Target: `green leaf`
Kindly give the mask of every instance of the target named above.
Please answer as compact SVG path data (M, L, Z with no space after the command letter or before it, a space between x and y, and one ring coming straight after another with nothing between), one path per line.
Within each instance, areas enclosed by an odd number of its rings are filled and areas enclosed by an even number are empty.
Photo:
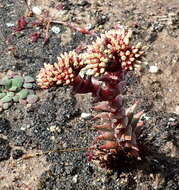
M35 82L34 78L30 76L25 76L24 79L25 83L30 83Z
M12 97L16 94L13 92L7 92L7 96Z
M1 100L2 104L3 103L11 102L12 98L12 96L6 96L8 95L4 96Z
M20 99L26 99L29 93L30 92L26 89L22 89L21 91L16 94L18 95Z
M6 93L0 93L0 99L4 97L5 95L6 97Z
M24 81L23 77L19 76L15 76L12 80L12 87L14 87L21 88L23 85L23 81Z
M14 102L19 102L19 95L17 95L12 98Z
M17 87L16 86L12 86L12 87L8 89L9 91L16 92L17 91Z
M9 89L11 87L12 83L11 79L10 79L6 76L4 77L3 77L1 81L1 85L5 86L6 89Z

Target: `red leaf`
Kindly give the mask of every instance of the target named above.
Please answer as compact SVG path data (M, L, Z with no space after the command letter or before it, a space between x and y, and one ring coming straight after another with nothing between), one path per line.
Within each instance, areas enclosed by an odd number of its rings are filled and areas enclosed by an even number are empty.
M16 31L14 32L18 32L24 29L25 29L25 28L27 24L27 23L24 16L23 16L19 18L17 22L17 26L16 26L12 28Z
M37 41L40 36L41 35L37 32L33 32L35 33L31 33L29 37L31 38L32 42L37 42Z

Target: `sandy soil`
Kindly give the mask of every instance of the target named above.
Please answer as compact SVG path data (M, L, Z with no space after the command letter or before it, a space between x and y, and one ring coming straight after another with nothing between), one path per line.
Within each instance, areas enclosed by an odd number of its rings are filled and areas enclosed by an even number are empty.
M84 152L50 153L46 155L25 160L21 160L22 155L26 153L36 153L61 148L88 146L96 134L90 128L93 121L80 118L81 112L89 113L92 101L91 95L84 95L72 96L69 88L63 87L52 88L48 90L34 89L40 98L39 103L29 106L16 104L1 113L0 120L0 190L76 190L92 190L105 190L132 189L143 190L156 189L177 190L179 186L179 64L179 0L105 0L95 1L73 0L57 1L63 6L58 19L100 33L109 30L119 24L127 26L133 30L134 42L141 41L146 47L146 55L144 59L144 68L140 76L131 71L126 78L127 86L126 101L129 105L136 100L141 100L141 107L145 112L145 126L139 141L142 157L142 161L130 160L122 160L117 169L113 171L102 171L90 164L87 160ZM44 32L41 28L28 26L23 30L12 35L12 28L21 15L30 23L37 20L36 16L27 17L28 9L24 0L10 0L6 1L0 0L0 73L5 73L9 70L23 74L28 74L35 77L44 63L54 63L58 54L77 48L83 48L93 40L94 36L86 35L60 24L52 24L49 31L50 37L48 43L44 44ZM32 42L29 36L33 32L40 32L41 36L36 42ZM150 66L157 66L159 70L156 74L150 72ZM53 25L59 28L59 33L54 33L52 29ZM36 1L36 6L42 5L40 1Z

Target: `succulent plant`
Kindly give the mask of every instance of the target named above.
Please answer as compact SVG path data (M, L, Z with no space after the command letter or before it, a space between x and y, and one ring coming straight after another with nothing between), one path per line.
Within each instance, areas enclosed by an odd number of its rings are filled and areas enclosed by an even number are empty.
M33 87L35 84L35 80L30 76L24 76L24 77L11 72L9 75L8 72L5 76L0 79L0 109L1 111L7 109L14 103L20 102L21 98L23 100L27 100L27 99L32 103L31 99L31 95L33 91ZM36 97L36 102L38 98L39 97ZM35 94L34 96L36 96ZM30 100L29 98L30 96ZM35 101L35 98L34 99Z
M87 47L86 53L78 54L73 52L63 54L54 65L46 64L44 68L42 68L37 76L38 85L42 88L48 88L54 85L60 84L71 85L73 88L73 93L91 93L98 103L92 109L101 112L94 117L94 119L101 119L101 124L93 127L97 130L98 134L89 149L88 159L107 169L110 165L110 161L119 156L118 152L122 151L125 152L127 157L141 158L140 157L139 149L137 145L137 138L140 134L140 129L144 124L138 120L143 112L134 113L137 106L137 103L127 109L124 108L122 94L125 83L125 76L128 70L132 70L141 66L141 58L144 53L142 50L141 42L134 46L130 44L130 39L132 35L131 31L121 27L121 28L109 31L97 38L97 40Z
M85 70L87 75L91 75L97 77L103 74L107 71L111 71L115 69L131 70L139 64L140 66L140 58L144 53L141 49L141 43L139 43L135 46L132 46L129 44L132 33L131 30L126 30L123 28L119 29L121 30L111 30L100 36L102 37L98 37L96 41L92 45L88 47L87 51L84 55L84 62L86 66L81 70Z
M79 54L79 55L73 51L66 53L62 54L57 58L58 62L53 65L49 64L44 64L44 68L42 68L37 76L37 81L38 85L42 88L48 88L54 85L62 84L66 84L68 85L73 83L78 75L79 73L82 78L86 76L92 76L97 77L102 75L106 72L110 72L122 70L132 70L141 66L141 62L140 60L145 51L141 51L142 47L141 43L137 43L135 46L130 44L130 40L132 33L130 30L125 29L121 27L120 29L116 30L111 30L97 38L97 40L87 47L86 52Z
M135 114L135 110L137 106L137 103L125 110L121 104L121 98L117 97L112 102L106 101L101 103L94 107L94 109L100 111L104 111L95 116L95 118L101 119L102 123L103 124L94 126L94 128L98 131L98 135L95 139L91 147L91 151L88 156L89 160L98 165L102 167L109 168L111 159L117 160L120 152L125 152L126 157L132 157L140 159L139 149L137 143L137 137L139 136L143 122L139 122L140 117L143 113L142 111Z
M79 72L83 65L83 62L79 55L74 51L72 51L67 54L68 53L61 54L60 57L57 57L58 62L53 65L48 64L44 64L44 69L43 67L37 77L37 79L38 85L42 87L43 88L47 88L53 85L58 84L68 84L72 83Z

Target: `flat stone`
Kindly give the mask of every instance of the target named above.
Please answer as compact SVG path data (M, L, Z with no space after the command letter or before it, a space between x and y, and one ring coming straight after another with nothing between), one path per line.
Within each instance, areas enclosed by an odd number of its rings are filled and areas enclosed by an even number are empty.
M30 104L36 103L38 101L39 97L37 95L31 94L27 96L27 102Z
M149 71L151 73L155 73L153 74L158 73L159 69L158 67L153 65L154 66L150 66Z
M81 118L86 119L90 119L91 117L91 113L81 113Z

